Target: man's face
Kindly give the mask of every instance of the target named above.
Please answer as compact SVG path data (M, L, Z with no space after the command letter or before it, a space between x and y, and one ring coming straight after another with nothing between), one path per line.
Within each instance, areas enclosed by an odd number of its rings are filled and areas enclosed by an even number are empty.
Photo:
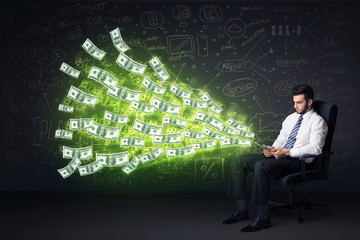
M312 100L313 99L309 99L309 100L307 103L303 94L294 96L293 95L294 107L297 113L302 114L304 114L310 110L311 110Z

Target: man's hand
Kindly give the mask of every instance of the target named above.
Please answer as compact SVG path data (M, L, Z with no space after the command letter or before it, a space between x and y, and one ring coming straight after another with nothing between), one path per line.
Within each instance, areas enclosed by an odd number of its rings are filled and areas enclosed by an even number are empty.
M270 157L274 155L272 153L275 148L272 146L266 146L272 149L271 151L267 150L268 149L263 149L263 153L265 156L266 157Z
M271 152L273 156L277 159L284 158L288 156L289 156L290 152L290 149L277 148L271 151Z

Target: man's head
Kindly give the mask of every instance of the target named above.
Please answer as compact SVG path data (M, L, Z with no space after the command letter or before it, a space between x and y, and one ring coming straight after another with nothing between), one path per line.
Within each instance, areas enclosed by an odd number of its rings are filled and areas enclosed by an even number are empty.
M314 97L314 92L312 88L309 85L305 84L301 84L299 85L294 87L292 90L295 111L300 114L304 114L312 109L312 105Z

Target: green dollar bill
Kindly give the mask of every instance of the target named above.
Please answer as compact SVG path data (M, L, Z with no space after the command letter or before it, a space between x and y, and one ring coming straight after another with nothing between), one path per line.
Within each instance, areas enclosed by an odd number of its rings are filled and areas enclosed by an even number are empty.
M96 160L101 162L100 163L105 167L118 167L126 165L129 163L129 153L127 152L118 152L120 153L104 154L96 153Z
M161 134L163 127L161 127L149 124L141 121L137 119L136 119L134 124L133 129L134 130L143 134L150 135L150 136L156 134Z
M240 136L241 137L253 138L252 139L255 137L255 133L250 132L242 130L237 130L236 128L235 133L235 134Z
M179 97L184 98L190 98L191 94L192 93L180 87L175 84L172 84L170 88L170 92Z
M226 138L226 135L221 134L214 131L206 127L205 126L204 132L203 130L204 135L208 136L210 138L218 140L221 140Z
M67 74L72 77L77 79L79 76L81 72L82 71L77 70L64 62L63 62L60 68L60 72L61 71Z
M134 156L132 160L123 168L122 169L126 174L130 174L131 173L136 169L140 162L140 159L138 157Z
M181 134L163 134L159 135L153 135L153 144L171 144L182 143Z
M139 101L140 97L142 92L140 91L131 90L120 86L116 85L114 89L114 90L109 88L107 92L107 94L111 96L119 99L123 101L130 102L130 103L135 100L135 101Z
M165 91L166 91L166 87L161 86L157 84L151 80L147 77L144 77L144 79L142 83L142 87L143 85L147 90L156 94L163 95L164 95Z
M221 147L230 146L234 146L238 145L245 146L251 146L251 141L249 140L242 139L238 138L230 137L228 138L226 138L221 141Z
M110 32L110 34L111 38L114 45L119 52L125 52L130 49L126 44L122 38L119 27L115 29Z
M227 126L223 125L223 128L219 130L221 131L219 132L222 132L226 134L233 135L235 135L235 130Z
M76 170L82 163L80 159L76 157L74 157L70 163L66 166L63 168L57 170L63 178L66 178L72 175Z
M94 122L91 127L87 128L87 132L86 133L96 137L101 138L107 140L114 140L114 141L118 140L120 132L120 128L115 128L102 125Z
M151 152L147 154L141 155L139 157L142 162L143 163L147 163L153 161L158 158L164 153L162 149L160 148L162 147L157 147L156 149Z
M84 50L90 54L93 57L101 61L102 59L106 54L107 53L103 51L98 48L88 39L86 39L82 46Z
M241 130L246 130L247 128L247 126L242 124L231 117L226 123L227 124L236 129Z
M186 120L180 119L181 118L171 117L163 117L162 122L163 125L170 125L179 127L184 128L186 127Z
M81 148L72 148L64 146L63 147L63 158L71 159L75 158L79 158L80 160L84 160L92 158L92 146L85 147Z
M216 141L206 141L204 142L192 143L193 146L195 150L207 149L217 147Z
M83 130L90 127L93 123L93 119L91 118L79 118L75 119L70 119L70 130Z
M194 139L204 139L205 137L204 133L193 132L188 130L184 130L184 137Z
M156 57L155 57L149 61L150 66L151 66L160 79L161 81L165 81L170 78L170 76L169 74L161 63L159 59Z
M207 109L207 103L204 101L193 99L187 98L183 98L183 105L189 107L201 109Z
M142 76L147 66L143 64L141 64L135 61L124 54L121 51L116 61L117 64L126 70L140 76Z
M67 95L67 97L73 100L82 104L84 104L91 107L95 107L96 102L98 98L98 96L92 95L85 92L73 86L72 85Z
M167 102L154 96L152 99L151 105L153 105L157 110L170 114L175 115L179 115L180 110L181 106L182 105L178 105L170 103Z
M207 92L201 96L200 99L201 99L207 103L207 105L211 111L212 111L216 114L218 114L222 112L224 110L222 109L216 105L214 101L213 101L210 96Z
M167 146L166 151L167 157L184 157L188 156L193 155L195 154L195 150L193 146L192 145L190 146L179 148L168 148Z
M99 171L104 167L99 160L98 160L84 166L80 166L78 167L80 175L80 176L84 176L88 175L93 174Z
M94 80L98 82L104 86L110 89L115 90L115 88L117 85L118 79L108 72L100 68L93 66L90 71L87 77Z
M126 125L128 121L128 116L126 115L121 115L110 112L106 110L105 111L104 116L104 120L105 120L119 124L122 124Z
M131 105L131 109L138 110L136 111L142 112L148 114L154 114L155 107L152 105L147 104L137 101L134 100Z
M215 117L205 113L198 111L195 116L194 119L194 121L198 121L206 124L218 130L221 130L223 127L224 123L220 120Z
M123 147L145 147L145 139L143 138L127 137L122 137L121 140L120 146Z
M68 106L63 104L59 104L58 110L61 111L71 113L73 113L74 109L74 107L72 106Z
M60 138L72 140L73 134L73 132L61 129L57 129L55 133L55 138Z

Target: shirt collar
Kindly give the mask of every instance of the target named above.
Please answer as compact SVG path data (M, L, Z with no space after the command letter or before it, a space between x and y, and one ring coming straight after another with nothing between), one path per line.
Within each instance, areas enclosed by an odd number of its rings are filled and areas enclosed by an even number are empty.
M314 111L313 107L312 109L303 115L302 114L303 117L303 119L308 119L313 115ZM301 114L297 114L299 117Z

